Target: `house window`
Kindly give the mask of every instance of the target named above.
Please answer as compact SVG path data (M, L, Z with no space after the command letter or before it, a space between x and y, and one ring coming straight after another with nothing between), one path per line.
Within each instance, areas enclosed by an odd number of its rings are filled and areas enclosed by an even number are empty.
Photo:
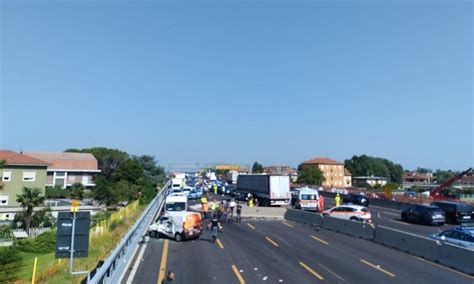
M6 195L0 195L0 206L4 206L8 205L8 197L10 196Z
M11 172L9 171L4 171L3 174L2 181L7 182L11 181Z
M25 182L34 182L36 178L36 172L30 172L24 171L23 174L23 179L21 179Z
M66 184L65 185L67 174L66 176L66 172L56 172L54 173L53 182L53 186L57 186L56 185L63 187L61 188L65 188Z

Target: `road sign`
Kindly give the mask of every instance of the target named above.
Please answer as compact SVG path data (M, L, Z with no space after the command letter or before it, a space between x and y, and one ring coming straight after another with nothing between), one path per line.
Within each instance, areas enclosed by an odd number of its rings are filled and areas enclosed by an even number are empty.
M78 212L80 202L79 201L74 199L73 201L72 199L71 208L71 212Z
M74 258L84 258L88 256L89 229L90 227L90 212L79 212L75 213L69 212L58 212L56 250L56 258L70 258L73 222L74 214L76 217L75 223L74 246Z

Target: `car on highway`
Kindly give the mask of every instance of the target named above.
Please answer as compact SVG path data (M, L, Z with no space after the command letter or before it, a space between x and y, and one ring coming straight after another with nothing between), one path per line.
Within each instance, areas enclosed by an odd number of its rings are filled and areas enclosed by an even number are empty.
M159 218L157 222L153 224L149 227L148 231L149 237L156 238L163 235L168 237L173 238L178 242L183 240L195 238L199 238L202 233L202 223L201 214L196 212L182 211L178 212L168 212Z
M440 233L430 235L429 237L432 239L461 246L471 249L474 249L474 226L472 225L470 226L461 226L444 231Z
M445 213L439 207L428 205L430 206L420 205L415 205L408 208L401 212L401 219L406 222L418 223L421 224L444 225L445 221Z
M471 222L474 218L474 207L468 204L457 202L437 201L431 203L432 206L436 206L445 212L446 223L455 224L459 224L463 222Z
M346 204L353 204L362 206L367 207L369 206L369 201L367 197L361 194L349 194L344 196L343 197L343 203Z
M322 212L322 216L328 216L336 218L349 220L356 221L366 222L371 223L371 214L367 208L363 206L357 205L346 204L346 205L337 206Z
M187 196L189 200L190 199L197 199L201 198L203 193L202 189L199 189L195 188L197 189L192 189Z

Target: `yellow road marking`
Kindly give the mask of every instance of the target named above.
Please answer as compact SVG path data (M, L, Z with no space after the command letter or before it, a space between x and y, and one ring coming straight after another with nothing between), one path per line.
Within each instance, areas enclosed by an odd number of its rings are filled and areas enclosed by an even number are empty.
M222 243L218 238L216 241L216 242L218 246L222 249L224 249L224 247Z
M166 239L164 242L162 255L161 259L159 275L158 277L157 284L161 284L162 283L165 276L166 270L167 260L169 245L169 240Z
M442 268L449 271L456 273L469 279L474 280L474 276L471 276L467 274L461 272L444 266L438 264L424 259L419 257L413 256L415 258L419 260L424 262L429 263L440 268Z
M311 235L312 238L326 245L330 244L329 243L313 235Z
M396 216L400 216L400 214L389 212L385 211L381 211L385 214Z
M346 280L328 268L321 264L318 265L321 266L321 267L329 272L333 275L338 278L342 281L344 281Z
M248 223L247 222L247 226L248 226L254 230L255 230L255 227L252 225Z
M396 277L394 276L396 275L383 269L378 266L375 265L365 260L361 259L360 260L361 262L367 265L384 273L392 277Z
M276 247L278 247L278 243L277 243L270 238L269 237L265 237L266 240Z
M283 224L291 228L295 227L294 226L286 222L282 222Z
M397 220L389 219L389 221L394 222L405 225L409 226L409 224L404 222L398 221Z
M234 273L238 279L240 284L245 284L245 281L241 275L239 271L235 265L233 265L231 266Z
M306 270L316 277L320 280L324 280L324 278L319 274L304 263L300 261L299 264Z

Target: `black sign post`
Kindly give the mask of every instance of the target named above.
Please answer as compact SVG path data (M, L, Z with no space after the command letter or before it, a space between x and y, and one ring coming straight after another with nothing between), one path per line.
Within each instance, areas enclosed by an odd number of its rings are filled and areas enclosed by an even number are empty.
M59 212L58 215L56 248L56 258L70 258L70 274L82 274L89 273L86 271L74 272L73 265L73 258L84 258L88 256L89 235L90 221L90 212Z

